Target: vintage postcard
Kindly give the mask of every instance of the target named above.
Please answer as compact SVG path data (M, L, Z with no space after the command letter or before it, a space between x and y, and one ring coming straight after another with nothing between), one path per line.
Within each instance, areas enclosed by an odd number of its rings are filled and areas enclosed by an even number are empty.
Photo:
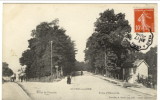
M158 39L157 17L158 11L157 4L80 4L13 4L3 3L3 40L2 48L3 52L2 73L3 73L2 80L2 100L157 100L157 37Z

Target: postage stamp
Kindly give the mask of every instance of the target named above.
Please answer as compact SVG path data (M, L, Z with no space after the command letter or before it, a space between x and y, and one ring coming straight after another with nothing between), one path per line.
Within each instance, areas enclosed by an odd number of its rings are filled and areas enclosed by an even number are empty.
M135 32L150 32L150 28L153 33L154 31L154 9L134 9L134 13L135 17L134 15L135 19Z
M148 49L148 47L152 44L153 40L153 32L155 31L154 28L154 9L152 8L148 9L134 9L134 24L135 22L134 30L136 34L133 38L133 41L131 43L131 47L132 47L139 51L140 50L144 50Z

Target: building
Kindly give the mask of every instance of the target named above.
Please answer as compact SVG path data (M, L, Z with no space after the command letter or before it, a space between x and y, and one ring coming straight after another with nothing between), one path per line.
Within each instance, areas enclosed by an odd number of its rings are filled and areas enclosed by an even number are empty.
M148 69L149 65L143 60L141 60L137 59L132 65L131 67L127 68L125 68L123 72L126 74L124 75L128 75L128 81L129 83L133 83L138 82L136 81L140 78L146 79L148 76Z

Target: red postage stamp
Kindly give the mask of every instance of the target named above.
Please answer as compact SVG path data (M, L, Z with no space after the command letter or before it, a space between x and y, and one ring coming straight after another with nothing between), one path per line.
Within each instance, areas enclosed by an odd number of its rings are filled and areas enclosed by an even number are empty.
M135 24L135 32L150 32L150 29L153 33L154 31L154 9L153 9L149 8L151 9L134 9Z

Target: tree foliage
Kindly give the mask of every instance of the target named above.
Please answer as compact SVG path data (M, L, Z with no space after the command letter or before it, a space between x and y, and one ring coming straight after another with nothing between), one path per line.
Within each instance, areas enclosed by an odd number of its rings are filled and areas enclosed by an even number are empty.
M7 63L6 62L2 62L2 75L5 76L9 76L13 75L13 71L9 68Z
M77 61L76 61L74 70L77 71L82 71L80 70L85 71L89 70L89 67L88 66L85 62L81 61L83 62Z
M59 71L61 67L62 67L64 74L70 73L73 69L75 62L75 55L76 51L74 47L75 46L74 41L71 40L70 37L65 34L65 30L58 25L59 20L57 19L55 19L55 20L49 23L47 22L43 22L39 24L36 28L37 29L32 30L31 36L33 37L29 40L28 41L29 45L27 50L22 53L22 58L21 56L20 61L21 65L25 65L27 66L26 71L27 76L30 77L38 77L47 76L51 74L51 53L52 53L53 71L54 74L55 72L55 67L53 66L58 65L59 67ZM52 42L52 52L51 51L51 40Z
M149 74L152 75L153 80L156 85L157 81L157 69L158 71L157 66L157 47L153 47L149 50L151 51L149 51L143 56L145 60L149 66Z
M129 41L131 38L130 31L131 33L131 28L129 24L128 20L125 19L125 14L121 13L115 14L113 9L111 10L110 11L109 9L100 14L100 16L95 23L95 32L89 38L87 42L85 53L85 59L88 60L89 60L89 62L93 68L105 66L105 69L109 69L112 70L117 68L118 67L122 67L122 66L124 62L127 58L128 54L132 49L130 46ZM106 54L106 59L104 59L105 57ZM106 62L106 66L105 64Z

